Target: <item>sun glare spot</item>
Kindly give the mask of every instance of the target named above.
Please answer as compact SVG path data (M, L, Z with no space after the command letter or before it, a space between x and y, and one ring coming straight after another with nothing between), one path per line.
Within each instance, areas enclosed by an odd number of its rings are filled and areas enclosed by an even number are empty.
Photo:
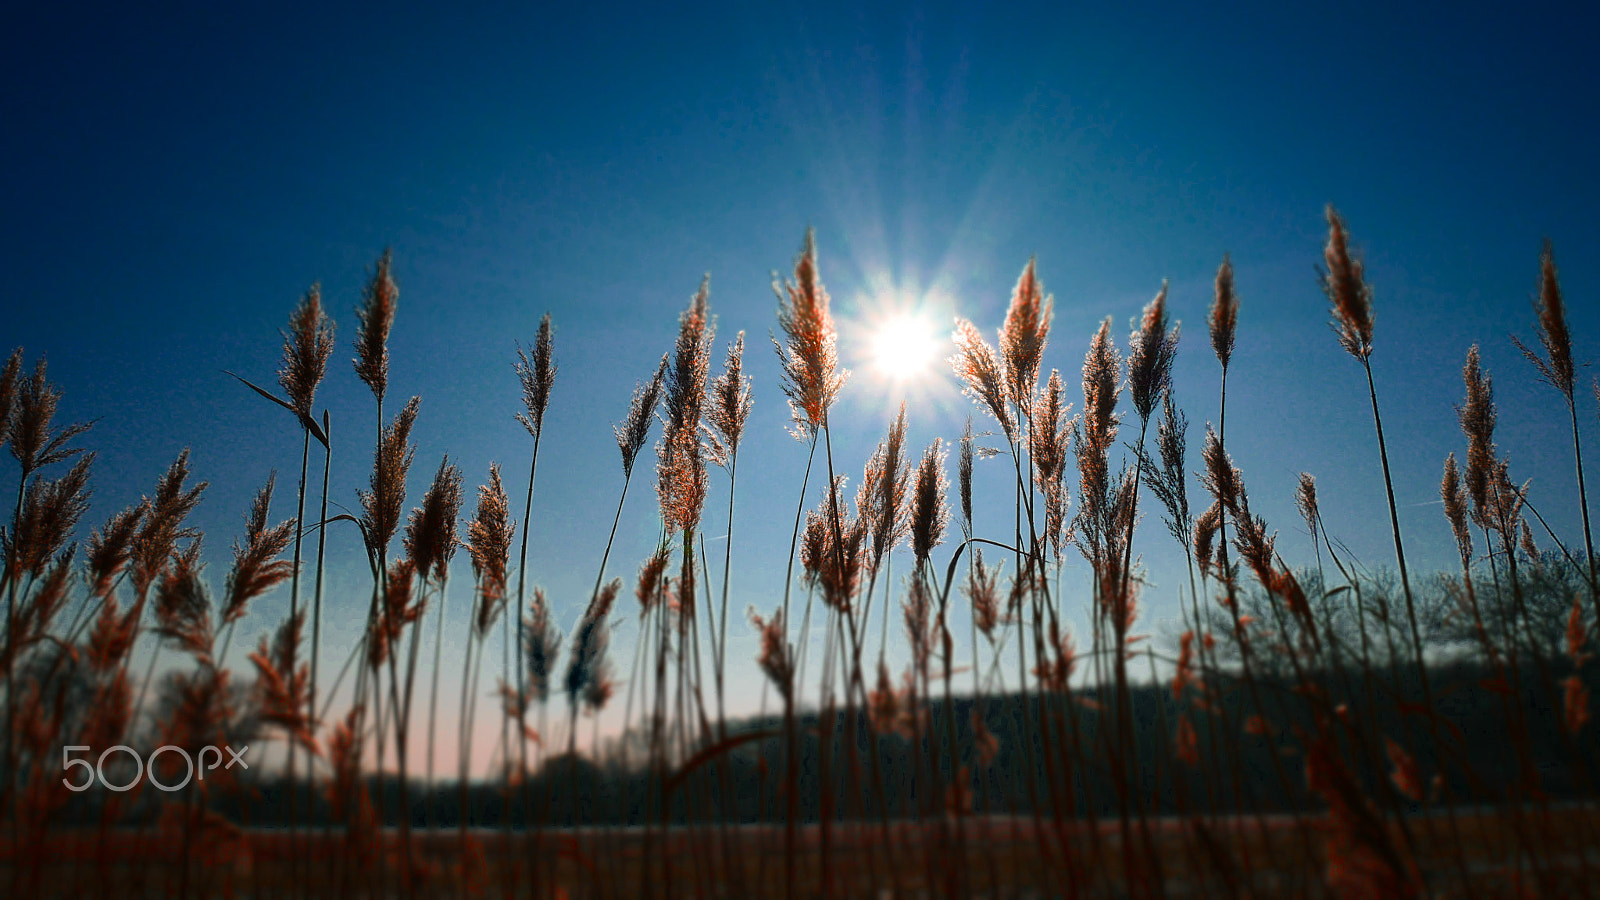
M940 340L930 322L916 313L899 313L879 324L873 337L873 361L880 373L893 380L905 380L924 374L934 361L940 347Z

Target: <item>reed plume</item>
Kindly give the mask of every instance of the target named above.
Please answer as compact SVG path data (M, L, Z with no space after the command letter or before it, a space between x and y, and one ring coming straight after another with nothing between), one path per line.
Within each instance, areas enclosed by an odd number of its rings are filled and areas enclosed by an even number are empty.
M1179 337L1179 328L1176 324L1168 331L1166 307L1167 285L1165 280L1158 294L1144 309L1139 327L1130 337L1128 354L1126 362L1130 395L1141 422L1147 422L1154 411L1156 404L1170 386L1171 370Z
M467 545L479 594L479 606L476 617L476 625L480 638L487 635L505 602L509 554L516 526L509 520L508 499L501 480L499 464L490 465L489 483L479 487L478 502L473 520L469 525Z
M792 697L794 670L793 663L789 655L781 609L776 611L765 621L751 606L747 614L760 636L760 649L757 659L759 667L786 700Z
M283 355L278 374L278 382L288 396L290 405L303 421L311 420L315 393L325 375L327 363L334 346L334 325L322 309L319 285L313 284L292 313L288 330L284 332Z
M1373 316L1371 287L1364 280L1364 268L1361 259L1351 252L1344 221L1330 203L1325 210L1329 228L1329 236L1324 252L1324 267L1319 274L1320 285L1330 301L1333 319L1332 324L1342 347L1355 358L1366 363L1372 351Z
M0 378L0 391L8 391L7 379L16 384L14 406L8 418L7 438L13 455L19 463L24 481L39 469L65 460L85 451L65 446L68 442L89 430L94 423L75 423L56 431L51 427L62 393L58 387L48 380L46 360L42 358L37 362L32 376L17 383L17 371L20 367L21 353L20 349L13 354Z
M752 379L742 374L742 357L744 350L744 332L740 331L727 354L724 373L713 381L710 388L711 402L705 413L708 439L707 452L714 463L723 468L729 468L736 457L746 421L753 406Z
M1073 405L1064 402L1064 386L1058 371L1053 368L1044 390L1036 393L1034 408L1030 415L1029 452L1034 471L1035 483L1045 497L1045 538L1051 546L1055 557L1059 562L1068 538L1066 530L1066 513L1070 500L1065 478L1074 419L1068 415Z
M950 510L945 496L948 484L944 471L945 452L942 439L937 438L925 451L915 475L910 514L910 529L913 554L919 566L926 563L933 548L942 543L944 531L948 525Z
M199 576L203 565L199 560L201 542L197 537L183 552L176 555L156 590L155 615L157 636L174 641L182 650L192 654L204 664L211 664L212 630L210 597Z
M517 349L518 361L513 365L521 384L525 413L519 413L516 417L532 437L539 437L557 369L553 354L551 316L547 312L542 318L531 356L518 345Z
M972 422L970 414L966 420L961 440L959 444L958 471L958 488L962 517L963 534L970 538L972 527L972 478L975 453L975 440L972 428ZM1600 384L1597 384L1597 395L1600 395Z
M1047 344L1053 309L1053 297L1042 296L1042 288L1036 276L1036 260L1031 257L1018 279L1005 319L998 335L1006 389L1010 401L1025 415L1031 410L1043 353Z
M0 446L9 441L9 436L18 398L18 385L23 359L23 349L19 347L14 349L0 373Z
M392 251L386 248L378 261L372 276L362 291L362 304L357 310L357 335L354 345L356 356L353 361L356 374L371 390L380 407L386 395L388 377L389 355L387 343L393 323L399 291L391 275Z
M527 693L542 703L548 699L552 674L563 637L560 631L550 620L548 604L542 589L536 588L523 627L524 653Z
M1491 503L1489 495L1496 459L1496 450L1493 437L1497 418L1492 381L1481 369L1477 344L1469 349L1463 369L1463 380L1466 391L1466 399L1457 409L1460 426L1468 441L1465 476L1467 492L1472 501L1474 520L1483 526L1491 521Z
M123 572L131 557L134 537L149 507L147 500L138 505L126 508L112 514L100 529L92 532L87 544L86 559L90 596L103 596L110 590L116 578Z
M1224 371L1228 368L1234 348L1239 302L1234 289L1234 274L1230 259L1226 254L1215 278L1214 300L1209 313L1208 321L1212 347Z
M38 478L28 485L22 500L18 518L11 533L3 536L12 565L9 575L13 581L22 575L38 576L70 539L90 504L89 472L95 457L94 453L86 453L62 478L51 480Z
M699 434L708 376L710 351L715 331L708 309L709 276L706 276L679 321L679 333L665 385L664 412L664 437L658 445L658 495L663 519L669 531L692 532L698 525L707 489L705 463Z
M1010 389L1005 363L972 323L957 317L953 339L959 351L949 360L956 374L964 385L963 392L988 411L1000 425L1010 443L1017 440L1017 423L1009 405Z
M794 424L791 432L799 441L811 438L825 425L828 412L849 373L838 368L836 329L830 311L830 298L819 277L814 230L808 227L800 253L795 262L793 278L780 284L774 273L773 288L779 299L778 320L786 338L782 344L772 339L780 361L783 391L788 399Z
M621 455L625 478L629 478L637 455L647 440L651 424L654 420L671 353L664 354L652 380L637 385L631 399L629 411L623 423L614 426L614 431Z
M407 476L417 448L408 440L420 406L420 397L413 396L405 407L382 431L375 454L373 472L369 483L371 490L357 490L362 511L361 522L363 533L370 544L369 551L377 561L384 559L388 548L399 528L405 497Z
M884 441L880 442L864 473L862 488L864 496L858 495L858 510L870 526L872 555L871 567L875 572L886 554L905 537L911 524L907 517L907 498L910 481L910 466L905 454L906 411L903 401Z
M443 582L447 576L449 564L459 544L455 532L462 500L462 474L459 468L451 464L447 454L442 460L420 508L412 509L403 543L407 555L419 576Z
M607 583L591 602L574 631L572 649L564 684L574 710L595 681L605 677L605 657L609 640L608 615L621 586L621 578Z
M1462 491L1462 481L1453 451L1446 458L1441 484L1441 495L1444 511L1452 529L1464 570L1469 569L1473 551L1471 532L1468 527L1466 501Z
M1600 579L1594 552L1575 403L1575 367L1563 300L1551 242L1546 238L1541 254L1540 288L1536 308L1540 340L1546 356L1541 357L1513 335L1513 341L1544 379L1561 393L1568 407L1577 477L1579 502L1583 526L1590 592L1596 615L1600 621Z
M228 625L244 616L249 601L264 594L291 576L293 568L291 562L279 558L287 551L293 538L296 522L292 518L269 528L268 518L275 482L274 473L256 495L246 519L246 535L243 543L236 541L233 547L234 563L228 578L221 609L221 624Z
M194 537L198 533L184 524L209 484L204 482L185 488L189 475L189 451L184 449L159 480L153 498L147 498L148 511L132 542L132 580L136 595L142 597L174 553L177 541Z

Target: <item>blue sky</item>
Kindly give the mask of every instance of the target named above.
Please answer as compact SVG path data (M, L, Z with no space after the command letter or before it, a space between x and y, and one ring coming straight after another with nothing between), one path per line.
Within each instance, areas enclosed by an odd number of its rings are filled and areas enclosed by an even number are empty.
M775 607L805 449L790 438L767 333L776 327L772 274L789 270L806 225L814 225L851 378L836 410L835 462L853 481L900 399L909 397L912 444L957 436L969 407L943 365L904 384L874 374L868 347L892 297L942 324L961 314L992 334L1022 265L1034 254L1057 313L1047 360L1073 387L1093 328L1108 314L1124 347L1130 320L1168 277L1172 313L1185 324L1175 378L1195 449L1216 408L1217 372L1203 325L1217 263L1231 252L1243 305L1230 393L1229 446L1290 561L1311 558L1291 498L1297 472L1317 475L1330 528L1369 567L1393 562L1361 368L1337 348L1315 280L1328 201L1338 205L1367 261L1378 313L1374 361L1408 548L1423 571L1450 565L1452 543L1435 501L1442 457L1463 446L1453 418L1466 347L1479 341L1501 401L1500 447L1562 538L1580 542L1564 413L1508 340L1531 337L1540 240L1554 240L1580 360L1593 357L1600 183L1593 171L1600 89L1592 13L1575 5L1397 10L1384 5L1219 7L1198 11L1064 4L982 11L919 4L602 10L506 5L449 13L379 7L137 10L123 5L44 4L8 11L0 57L0 260L5 344L48 356L67 419L100 419L85 443L99 451L94 519L137 499L184 446L211 487L200 515L218 588L249 497L273 468L291 488L300 446L289 421L220 371L272 383L288 311L314 280L338 323L340 346L318 400L335 421L334 500L351 508L370 467L371 400L348 367L358 292L379 252L392 245L402 300L392 340L391 396L423 396L412 498L447 451L475 486L497 460L520 498L530 444L519 425L513 351L552 313L560 368L539 463L529 567L569 629L593 579L622 477L609 427L675 334L676 316L708 270L721 347L744 329L756 396L736 508L733 606ZM1136 544L1150 573L1147 629L1172 616L1183 561L1151 514ZM628 577L656 540L653 494L634 485L610 570ZM331 596L366 596L354 533L334 533ZM262 600L236 647L273 626L287 599ZM707 534L725 535L725 482L715 476ZM361 615L340 602L327 627L348 641ZM1586 442L1600 441L1592 395L1579 406ZM756 644L739 617L732 658L748 660ZM470 578L463 558L451 601L464 610ZM986 524L1002 531L1008 510L994 502ZM617 635L625 667L633 622ZM978 482L1005 491L998 467Z

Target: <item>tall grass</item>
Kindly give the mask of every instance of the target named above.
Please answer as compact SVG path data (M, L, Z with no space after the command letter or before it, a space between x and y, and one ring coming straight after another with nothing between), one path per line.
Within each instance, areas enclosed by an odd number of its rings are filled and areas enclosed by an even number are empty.
M1216 420L1194 460L1172 373L1179 335L1164 283L1119 352L1108 317L1087 341L1078 407L1049 357L1053 307L1031 259L1018 278L994 345L973 322L956 320L952 368L994 429L907 448L908 409L892 417L852 491L835 460L830 417L847 381L812 231L777 293L781 383L807 463L757 472L800 482L783 596L760 598L736 569L761 548L734 549L740 455L756 394L739 332L714 379L708 278L679 315L675 340L614 429L625 479L590 594L550 601L528 564L534 480L546 419L556 373L550 315L515 364L531 451L520 536L497 463L462 523L462 472L445 456L416 508L404 515L420 400L385 418L397 290L386 251L362 291L353 370L374 396L373 466L356 515L330 515L331 413L312 414L334 337L316 287L294 308L276 394L250 386L296 417L303 449L293 515L273 523L274 478L254 496L221 593L213 595L189 516L203 494L182 454L145 499L112 515L79 550L72 540L89 505L92 455L73 445L88 428L52 424L61 393L16 350L0 372L0 430L21 475L5 542L4 739L7 895L512 896L1027 896L1592 896L1600 832L1591 702L1599 596L1584 488L1573 347L1551 249L1544 247L1536 308L1541 352L1516 343L1566 403L1585 545L1545 528L1552 548L1534 541L1536 488L1516 482L1497 442L1493 388L1474 345L1463 369L1462 448L1443 448L1442 509L1460 558L1457 572L1422 578L1406 560L1372 361L1374 294L1340 215L1329 206L1322 278L1340 345L1364 368L1399 582L1365 571L1328 529L1322 510L1345 503L1303 472L1294 498L1314 552L1297 567L1257 509L1227 446L1228 377L1237 342L1248 347L1231 259L1220 264L1206 324L1220 369ZM182 773L164 762L137 779L130 760L107 764L128 791L75 794L61 784L61 748L267 742L285 742L281 771L222 774L168 793L151 785ZM1153 509L1183 553L1188 588L1176 591L1183 632L1158 645L1137 632L1156 601L1135 549L1139 523ZM330 682L321 631L361 607L324 594L327 560L363 552L373 580L350 659ZM727 696L749 663L734 659L729 607L743 599L757 648L752 662L781 707L772 717L731 720ZM624 514L656 524L657 545L631 582L606 576ZM444 666L460 664L454 783L436 784ZM447 592L458 546L471 558L472 595L465 633L448 635ZM626 496L656 418L655 511L630 514ZM474 763L477 706L487 690L501 719L487 769ZM626 681L623 736L602 744L598 716ZM306 519L311 440L323 445L322 508ZM286 588L288 617L256 629L250 604ZM261 631L246 678L228 667L238 629ZM712 502L708 460L727 472L726 512ZM501 672L490 692L481 675L499 627ZM1003 465L1001 491L979 492L976 469ZM560 739L548 724L552 687L567 704ZM610 658L617 633L633 636L632 664ZM426 723L419 722L417 674L429 661ZM566 641L554 623L569 602L581 609ZM1190 510L1191 474L1212 500L1198 516ZM476 828L499 826L500 852L486 854ZM140 688L128 671L136 648L150 654ZM810 482L819 444L827 471L820 498ZM704 545L726 527L720 574ZM318 537L312 572L302 571L308 528ZM639 602L637 620L616 602L629 588ZM1085 642L1068 625L1081 610L1091 632ZM94 866L67 864L85 846ZM989 512L1010 521L984 534Z

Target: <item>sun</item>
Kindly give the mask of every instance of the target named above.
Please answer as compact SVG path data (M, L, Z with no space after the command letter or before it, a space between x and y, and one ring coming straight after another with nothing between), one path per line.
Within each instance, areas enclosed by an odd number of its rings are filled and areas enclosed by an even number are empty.
M941 340L928 318L913 312L899 312L876 324L871 341L873 363L879 373L891 380L900 381L910 380L926 373L937 357L941 346Z

